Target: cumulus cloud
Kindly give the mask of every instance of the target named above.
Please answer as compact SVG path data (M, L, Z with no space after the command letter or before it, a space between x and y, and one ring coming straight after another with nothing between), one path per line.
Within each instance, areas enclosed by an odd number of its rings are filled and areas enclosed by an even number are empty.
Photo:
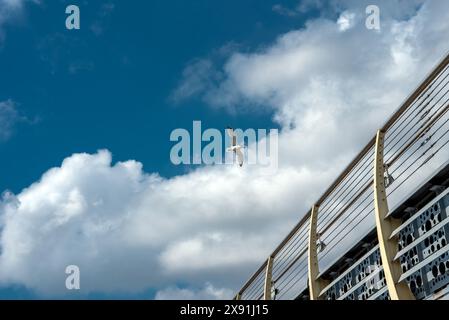
M291 203L301 206L295 194L306 190L287 190L293 180L307 179L308 172L281 172L275 177L259 176L254 172L243 172L235 168L207 168L171 179L164 179L156 174L145 174L140 163L133 161L111 164L111 154L105 150L93 155L77 154L65 159L60 167L49 170L40 180L16 196L7 193L2 203L1 218L3 229L1 235L0 278L2 283L23 283L43 294L64 294L65 266L72 264L80 266L83 281L82 292L123 290L137 292L149 287L202 279L206 276L215 279L214 285L237 285L242 276L248 272L283 234L293 222L295 208ZM285 222L271 227L277 219L281 219ZM266 239L260 238L260 232L266 233Z
M366 141L434 65L445 54L447 35L439 30L447 30L448 24L441 13L447 4L440 1L428 1L412 16L408 16L409 9L404 8L405 16L388 19L387 9L394 4L382 2L382 33L365 29L363 18L347 32L341 32L337 21L321 18L308 22L306 29L292 31L280 36L271 47L251 53L234 53L221 70L224 80L214 87L204 87L203 92L196 86L196 91L203 100L211 105L233 111L243 105L255 108L269 105L275 110L275 119L284 130L281 140L290 143L281 143L281 147L290 146L289 156L283 155L280 161L310 164L309 151L318 144L329 146L313 152L313 158L324 159L352 154ZM351 12L364 14L364 5L351 2ZM398 2L398 6L406 6L405 2ZM415 9L415 2L409 5Z
M446 51L449 23L445 16L449 3L441 1L427 1L417 8L418 1L385 1L380 4L383 15L381 33L365 29L363 19L342 33L338 18L346 11L363 14L365 5L359 1L342 1L332 14L309 21L304 29L292 31L282 35L270 46L248 53L234 52L223 66L213 66L201 59L186 68L177 97L198 96L213 107L239 111L242 104L252 108L271 107L282 130L279 140L279 171L273 175L261 175L258 167L204 167L187 174L168 179L142 171L142 165L136 161L113 163L110 152L102 151L95 154L76 154L65 159L61 166L50 170L37 182L16 195L6 193L0 207L1 238L0 283L21 283L44 294L64 294L65 265L74 264L80 266L83 292L100 291L127 291L138 292L150 287L160 289L158 298L181 296L222 296L208 292L235 290L262 261L313 203L324 189ZM393 4L403 8L402 14L392 9ZM210 281L212 290L200 287ZM220 76L218 81L214 75L217 69Z

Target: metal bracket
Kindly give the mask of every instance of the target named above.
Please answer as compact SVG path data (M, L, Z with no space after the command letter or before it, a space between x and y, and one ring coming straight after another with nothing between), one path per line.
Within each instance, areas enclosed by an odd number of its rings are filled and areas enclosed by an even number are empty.
M384 150L384 139L385 133L379 129L377 134L375 148L374 171L374 193L375 213L377 232L382 263L384 269L385 277L390 297L393 300L414 300L415 298L407 284L399 281L402 271L399 262L394 260L394 258L398 250L397 236L390 239L390 236L398 224L392 217L386 217L389 211L388 206L384 175L385 169L383 156Z
M318 210L318 206L314 205L312 209L310 219L309 232L308 255L308 278L309 286L310 300L321 300L320 295L323 288L327 285L327 281L318 278L319 273L318 254L317 256L318 251L317 244L318 239L317 226Z
M273 262L273 258L274 257L270 256L267 262L265 277L264 292L264 300L271 300L272 290L272 274Z

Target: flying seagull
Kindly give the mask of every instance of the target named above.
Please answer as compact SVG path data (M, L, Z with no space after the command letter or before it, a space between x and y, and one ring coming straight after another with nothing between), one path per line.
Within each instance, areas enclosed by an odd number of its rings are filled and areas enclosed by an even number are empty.
M232 139L232 143L231 147L227 148L226 151L229 152L235 152L233 153L237 155L238 162L241 168L243 166L244 158L243 152L242 151L243 147L237 144L237 138L233 128L229 127L227 127L226 130L228 134Z

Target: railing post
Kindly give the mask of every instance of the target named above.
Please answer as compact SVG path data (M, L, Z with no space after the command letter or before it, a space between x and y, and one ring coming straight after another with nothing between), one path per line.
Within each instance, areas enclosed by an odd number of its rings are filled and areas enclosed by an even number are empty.
M267 262L266 270L265 275L264 294L264 300L271 300L272 284L272 272L273 262L273 258L274 257L270 256Z
M382 264L384 271L388 290L391 300L414 300L415 298L407 284L403 282L399 283L398 282L402 272L399 261L393 260L398 250L398 243L397 237L390 239L392 233L398 224L392 217L386 217L389 211L388 206L385 183L385 166L383 157L384 155L384 140L385 132L379 130L376 137L374 167L374 197L376 225Z
M321 279L318 279L319 271L319 267L317 249L317 222L319 206L314 205L311 211L309 230L308 256L308 274L309 290L310 300L320 300L320 293L327 283L327 282Z

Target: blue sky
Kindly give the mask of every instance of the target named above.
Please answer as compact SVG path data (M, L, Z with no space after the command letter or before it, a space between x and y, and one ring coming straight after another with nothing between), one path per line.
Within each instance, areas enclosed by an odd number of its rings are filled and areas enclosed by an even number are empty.
M178 173L179 169L169 163L169 134L175 127L190 128L193 120L202 120L205 127L222 128L229 124L237 126L263 128L272 125L270 112L261 112L250 117L237 117L225 112L208 109L201 100L192 100L175 103L169 97L177 85L184 67L195 58L213 55L215 60L227 58L216 53L224 46L234 43L247 50L269 43L277 34L302 25L302 19L287 19L272 12L273 1L192 1L160 1L142 2L138 5L124 2L79 1L82 27L78 32L64 29L66 0L38 5L28 3L20 18L5 27L7 35L1 51L0 70L3 75L0 79L0 101L11 99L16 103L21 116L29 119L18 123L12 139L0 145L0 153L9 155L0 159L2 174L0 189L17 192L37 179L50 167L57 165L69 154L77 152L93 152L102 148L113 150L114 160L139 159L148 171L158 171L166 177Z
M383 18L380 32L365 29L365 8L370 1L347 0L259 1L92 1L0 0L0 192L4 192L0 201L0 299L78 298L175 298L228 299L260 264L373 133L446 52L449 28L445 13L449 4L440 0L378 1ZM191 129L193 120L201 120L204 128L279 128L279 169L268 176L260 167L211 166L174 166L170 161L170 133L177 128ZM69 293L64 286L66 265L77 264L81 271L81 291ZM69 3L80 5L81 30L65 30L65 8Z
M207 108L202 100L174 101L170 98L178 83L183 70L188 63L199 57L209 56L217 60L227 59L227 52L219 53L222 48L228 45L250 50L270 42L280 33L301 26L303 19L286 19L272 11L273 1L142 1L138 4L121 1L79 1L82 28L72 32L65 29L65 7L74 1L60 1L24 4L25 8L14 16L3 28L6 36L0 51L0 101L12 100L17 109L18 118L7 141L0 142L0 166L1 170L0 189L17 193L38 179L49 168L59 165L66 156L78 152L95 153L99 148L113 151L113 161L139 159L146 171L169 177L183 172L185 168L173 166L169 160L169 152L172 145L169 141L170 132L177 127L190 129L194 120L201 120L204 126L221 129L228 125L259 128L274 127L270 111L263 111L241 116ZM38 298L24 287L15 285L0 291L0 298ZM128 296L116 294L111 297L123 298ZM145 292L141 297L152 296ZM92 297L103 297L100 293Z

